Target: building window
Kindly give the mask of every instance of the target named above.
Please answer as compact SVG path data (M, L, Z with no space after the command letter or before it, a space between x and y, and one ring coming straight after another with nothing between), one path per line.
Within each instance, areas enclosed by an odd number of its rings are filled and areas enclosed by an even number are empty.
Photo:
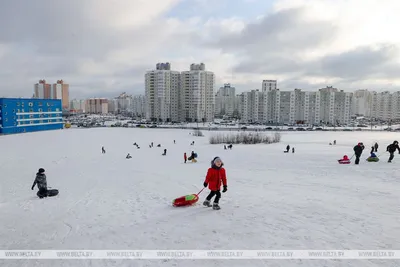
M40 102L39 101L38 106L42 106L42 102Z
M20 106L20 102L17 102L17 106Z
M51 105L47 102L46 105L49 106Z
M37 110L40 112L44 111L40 108Z
M7 104L4 104L4 108L7 108Z
M33 103L31 102L30 101L28 105L31 107L33 106Z
M48 111L51 112L51 108L48 108Z
M33 109L29 109L29 112L33 112Z

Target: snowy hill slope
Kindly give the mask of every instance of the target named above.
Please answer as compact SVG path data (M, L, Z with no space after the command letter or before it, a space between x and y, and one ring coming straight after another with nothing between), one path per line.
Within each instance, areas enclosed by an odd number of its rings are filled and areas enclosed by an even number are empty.
M284 133L281 144L244 146L235 144L232 151L224 150L222 145L208 145L208 137L192 137L189 131L149 129L74 129L0 137L0 146L3 152L0 156L0 249L253 249L400 249L399 207L400 177L399 173L400 155L396 154L393 164L386 163L388 155L384 154L379 163L367 163L365 159L372 144L378 140L381 150L399 136L394 133L324 132ZM146 261L32 260L0 261L0 266L185 266L285 266L392 266L390 261L304 261L188 260ZM210 160L219 155L225 163L228 179L228 192L222 195L220 212L200 206L209 190L204 190L196 207L172 208L173 198L200 191ZM39 200L31 189L35 173L39 167L45 167L49 186L60 190L60 196ZM360 140L367 146L360 165L340 166L336 161L346 153L351 158L353 146ZM199 163L183 163L183 153L194 150L199 154ZM296 154L281 153L288 143L296 148ZM132 154L133 159L125 160L126 153ZM168 149L167 156L161 156L164 148ZM328 146L336 138L338 145ZM138 143L142 149L135 149L134 142ZM154 148L148 148L149 142L154 142ZM102 145L106 150L106 155L101 154ZM196 146L189 146L193 139ZM157 148L159 142L163 147Z

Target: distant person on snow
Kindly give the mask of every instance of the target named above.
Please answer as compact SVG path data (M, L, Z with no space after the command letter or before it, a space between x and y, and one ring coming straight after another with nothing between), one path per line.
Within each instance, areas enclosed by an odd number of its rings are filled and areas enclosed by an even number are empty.
M394 141L393 143L388 146L387 147L387 152L391 153L390 154L390 156L388 162L391 163L394 157L394 153L396 150L396 148L399 152L400 155L400 149L398 143L398 141Z
M375 149L374 145L373 147L372 145L370 154L374 153Z
M106 152L104 146L102 148L102 154L105 154Z
M36 184L39 190L37 193L38 197L43 198L43 197L47 197L48 190L47 187L47 179L45 174L45 170L42 168L40 168L37 173L33 184L31 188L33 191Z
M187 155L185 151L184 156L184 163L188 162L187 161Z
M292 153L295 153L295 148L293 146L292 151Z
M359 164L360 158L363 151L365 147L364 146L362 142L361 142L357 144L353 149L355 153L356 158L355 163L357 165Z
M174 139L174 144L176 144L176 141Z
M227 150L227 148L225 144L224 146L224 150Z
M164 149L164 153L161 155L165 156L167 153L167 149Z
M209 195L208 195L203 203L204 206L211 207L210 201L215 195L215 198L212 206L214 210L220 210L219 202L221 195L220 189L222 183L223 187L223 193L227 192L227 183L226 172L223 166L223 162L219 157L215 157L211 162L211 168L208 169L207 173L206 178L203 184L204 187L208 187L211 191Z
M375 148L375 152L378 152L378 146L379 148L378 143L375 143L374 148Z
M333 145L336 145L336 140L334 140Z
M132 158L129 152L126 157L126 159L128 159Z
M288 153L290 149L290 145L287 145L286 149L287 150L283 152Z

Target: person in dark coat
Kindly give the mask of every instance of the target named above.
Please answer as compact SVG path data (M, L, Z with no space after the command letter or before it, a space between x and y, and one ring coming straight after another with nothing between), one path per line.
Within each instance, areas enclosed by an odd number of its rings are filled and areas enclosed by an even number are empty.
M285 153L288 153L290 149L290 145L287 145Z
M388 162L391 163L391 161L392 161L394 157L394 153L396 150L396 148L399 152L400 155L400 150L399 146L398 141L394 141L393 143L388 146L387 147L387 152L391 153L390 154L390 156Z
M47 191L48 193L47 184L47 179L45 174L45 170L42 168L41 167L38 171L38 174L37 172L36 177L32 186L31 188L33 191L36 184L39 190L37 194L40 198L47 197Z
M361 143L358 143L358 145L356 145L353 149L355 153L356 158L355 163L356 164L358 165L360 160L361 155L365 147L364 147L363 143L359 142Z
M105 154L106 152L104 146L102 148L102 154Z
M165 156L167 153L167 149L164 149L164 153L161 155Z
M376 144L375 142L374 148L374 152L378 152L378 147L379 147L377 142Z

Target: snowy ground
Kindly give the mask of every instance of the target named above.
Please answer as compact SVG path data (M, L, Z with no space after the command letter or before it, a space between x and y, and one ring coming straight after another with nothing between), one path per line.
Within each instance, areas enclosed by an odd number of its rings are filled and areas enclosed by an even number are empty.
M224 150L222 145L208 145L208 137L192 137L189 131L146 129L99 128L95 129L74 129L0 137L0 146L3 152L0 156L0 249L251 249L400 249L400 220L399 216L400 184L400 155L396 154L394 163L387 164L387 154L383 155L380 163L367 163L365 159L372 144L377 141L382 152L393 140L400 139L397 133L331 132L284 132L281 144L242 146L235 144L232 151ZM294 261L200 260L137 261L125 260L26 260L0 261L0 266L101 266L307 266L361 266L398 266L396 261L360 260L345 261L333 260L298 260ZM228 178L228 192L222 195L220 212L200 206L208 191L204 191L197 206L186 208L172 208L171 203L175 197L200 191L210 160L218 155L224 160ZM39 167L45 167L49 186L60 190L60 195L50 199L38 199L31 187L35 173ZM345 154L352 156L352 147L361 140L367 147L360 165L338 165L337 160ZM183 164L183 153L194 149L200 156L197 164ZM296 148L296 154L281 153L288 143ZM148 145L151 141L164 146L149 149ZM164 147L169 151L166 157L160 156ZM101 146L105 146L107 154L101 155ZM133 159L125 160L126 153L132 154ZM142 147L139 151L133 145L135 141ZM338 145L328 146L336 138ZM192 140L196 142L194 147L189 145Z

